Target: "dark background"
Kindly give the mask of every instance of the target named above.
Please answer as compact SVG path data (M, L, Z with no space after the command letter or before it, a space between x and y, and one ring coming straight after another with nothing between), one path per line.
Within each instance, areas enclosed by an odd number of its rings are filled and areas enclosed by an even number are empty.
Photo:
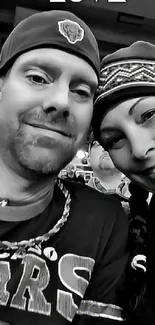
M85 21L90 27L94 33L98 41L101 57L101 58L107 54L112 52L120 48L128 45L137 40L142 40L149 41L155 44L155 0L126 0L126 3L107 2L111 0L98 0L97 2L94 0L82 0L81 2L75 3L70 0L68 0L64 3L49 2L51 0L0 0L0 49L6 38L13 28L20 20L37 11L57 9L72 11Z

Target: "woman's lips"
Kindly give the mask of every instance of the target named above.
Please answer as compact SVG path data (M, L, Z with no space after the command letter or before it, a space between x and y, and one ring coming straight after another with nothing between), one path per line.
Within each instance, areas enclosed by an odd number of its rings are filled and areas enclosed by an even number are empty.
M154 166L147 168L139 173L147 176L153 176L154 175L155 177L155 164Z

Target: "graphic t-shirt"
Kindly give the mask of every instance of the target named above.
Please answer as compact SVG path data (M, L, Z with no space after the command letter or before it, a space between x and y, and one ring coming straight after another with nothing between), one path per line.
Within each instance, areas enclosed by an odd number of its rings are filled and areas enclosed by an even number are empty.
M62 181L71 194L70 212L67 220L57 233L41 243L25 249L10 250L7 244L11 242L18 242L43 236L53 227L63 214L65 198L59 187L55 186L53 197L43 211L30 219L25 218L25 221L4 221L4 215L0 223L0 240L4 242L0 246L0 321L7 322L11 325L66 325L71 323L81 325L94 324L112 324L123 321L122 308L123 304L122 285L124 278L124 273L128 257L125 251L127 238L127 221L119 202L84 185L72 182ZM0 208L0 216L7 213L7 208ZM19 213L19 208L14 206L12 214Z

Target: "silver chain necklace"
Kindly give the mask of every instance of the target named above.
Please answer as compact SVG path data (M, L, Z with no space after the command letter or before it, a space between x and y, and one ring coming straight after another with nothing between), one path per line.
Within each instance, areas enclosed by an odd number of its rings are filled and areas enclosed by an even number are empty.
M41 244L41 243L46 241L57 233L67 220L69 215L70 209L71 199L70 194L68 190L60 180L58 179L57 183L58 185L65 197L65 203L63 212L62 216L51 230L43 235L38 237L27 240L25 240L18 242L0 241L0 250L17 250L22 252L23 251L27 248L35 246Z

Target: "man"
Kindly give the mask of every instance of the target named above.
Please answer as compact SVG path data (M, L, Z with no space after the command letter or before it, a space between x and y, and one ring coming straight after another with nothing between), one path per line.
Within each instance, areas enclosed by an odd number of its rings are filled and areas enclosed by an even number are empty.
M85 182L84 178L80 175L77 176L76 173L76 165L75 165L71 163L66 167L66 178L73 181L82 182L84 185L85 183Z
M129 201L130 193L128 188L129 182L129 180L116 168L111 159L107 151L105 151L103 147L93 138L90 144L89 151L89 161L93 171L93 175L90 179L87 185L88 185L93 188L94 188L100 192L110 195L112 195L119 199L121 202L123 207L127 214L129 213Z
M57 179L58 172L73 159L76 152L80 148L89 128L93 110L93 98L97 87L99 71L99 54L96 41L92 33L85 23L73 14L65 11L50 11L33 15L19 24L7 39L2 49L0 68L1 77L0 92L0 174L1 180L0 195L1 199L0 218L0 321L12 325L45 325L52 324L56 325L75 324L112 324L119 321L123 321L121 289L127 257L125 252L127 236L127 223L119 204L113 200L100 194L84 185Z
M123 174L116 168L111 159L107 151L95 140L94 139L90 145L89 152L89 161L93 171L93 176L88 183L88 185L94 188L103 193L116 195L116 196L121 198L125 200L128 200L129 195L128 186L129 181L125 178L124 174Z

